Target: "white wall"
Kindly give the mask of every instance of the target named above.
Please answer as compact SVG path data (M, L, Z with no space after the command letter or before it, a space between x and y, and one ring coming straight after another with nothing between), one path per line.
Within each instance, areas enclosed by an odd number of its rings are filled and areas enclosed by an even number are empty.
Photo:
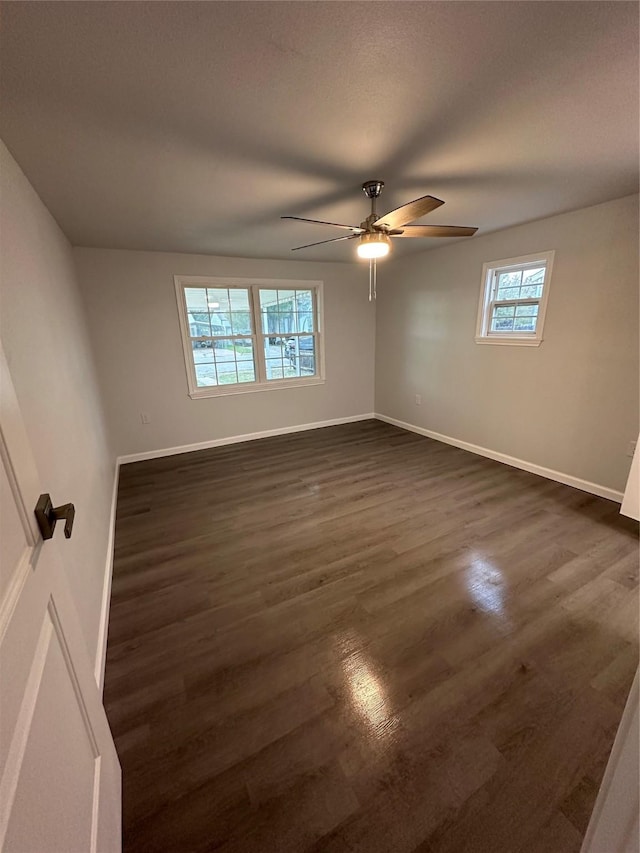
M638 434L638 196L633 196L523 225L382 265L378 277L376 372L376 412L622 492L631 462L626 449ZM543 342L540 347L476 345L474 339L483 262L554 249L555 257ZM422 406L415 405L415 394L422 395Z
M74 255L87 309L109 424L117 455L126 455L267 430L373 412L375 324L375 308L368 301L367 268L354 264L244 259L180 254L75 248ZM177 312L173 276L179 274L314 280L324 281L326 384L193 400L189 399ZM140 412L149 413L151 423L142 425Z
M4 145L0 141L0 335L27 428L43 488L50 493L54 503L74 502L77 511L71 540L63 539L61 530L46 547L58 549L67 574L91 659L96 656L105 571L109 520L115 466L113 452L109 449L81 297L77 284L70 245Z

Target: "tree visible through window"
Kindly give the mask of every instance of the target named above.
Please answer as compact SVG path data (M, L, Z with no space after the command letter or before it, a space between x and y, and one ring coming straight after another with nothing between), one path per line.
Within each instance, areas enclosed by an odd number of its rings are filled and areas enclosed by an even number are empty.
M542 340L542 332L554 252L546 252L541 254L484 264L481 296L479 310L476 341L480 343L504 343L538 345Z
M205 396L242 390L257 390L277 384L277 387L321 381L320 298L321 282L273 282L240 284L238 279L230 280L176 277L176 289L189 386L191 396Z

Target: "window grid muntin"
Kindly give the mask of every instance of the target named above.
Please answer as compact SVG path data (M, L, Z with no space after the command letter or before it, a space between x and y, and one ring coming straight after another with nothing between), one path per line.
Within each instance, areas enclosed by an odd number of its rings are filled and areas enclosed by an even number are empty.
M537 325L539 318L540 298L532 298L512 300L490 301L487 310L487 334L494 335L516 334L531 335L535 336L537 329ZM507 330L496 330L492 328L495 319L501 319L501 317L496 315L496 310L502 308L508 308L513 307L513 315L510 317L502 315L503 319L513 319L515 324L515 319L522 319L532 316L536 321L532 330L525 330L512 328ZM536 314L517 315L517 308L528 306L538 309Z
M215 392L209 395L198 392L220 388L246 390L260 390L267 387L276 387L280 384L287 387L308 383L315 384L324 381L324 373L321 334L322 323L321 310L322 282L297 282L282 287L279 280L266 283L232 283L224 278L218 286L211 286L209 277L175 276L176 287L179 292L180 322L191 396L216 396ZM260 304L260 292L266 290L277 291L279 305L280 293L310 292L311 296L311 310L293 313L297 315L310 313L315 332L304 331L285 333L287 338L298 337L314 337L314 370L313 374L301 373L281 379L268 379L265 352L258 344L258 336L264 338L278 333L262 334L262 314ZM188 306L186 290L244 290L248 292L250 320L253 334L235 334L225 331L218 334L192 336L188 317L190 310ZM254 381L242 381L212 385L199 385L193 351L193 340L247 339L252 341Z
M257 380L257 370L255 354L257 342L255 334L234 333L234 319L247 313L250 326L253 322L251 307L251 292L249 286L229 285L212 288L206 285L196 285L192 283L182 285L183 299L191 346L192 378L195 389L217 388L240 385L255 384ZM239 368L235 341L251 341L252 358L241 360L246 364L251 364L252 379L242 378L250 371ZM207 342L211 342L211 359L196 360L194 342ZM215 343L228 340L232 345L233 359L218 358ZM192 308L189 304L188 291L203 293L204 303L199 306L196 299ZM193 326L206 325L208 321L210 334L192 335ZM244 302L243 310L234 310L233 290L240 296L240 303ZM213 375L214 382L210 383L201 381L205 373L204 367ZM224 377L235 375L235 381L225 381ZM221 310L211 310L216 300L220 301L215 307ZM196 314L199 318L207 314L208 320L196 319ZM242 294L246 294L246 300L242 300ZM221 332L215 332L216 328L222 328ZM213 324L214 316L219 322ZM204 307L208 310L197 310ZM229 369L232 362L234 367Z
M483 263L477 319L475 341L480 344L487 343L539 346L542 341L555 253L552 249L534 254ZM519 305L538 304L538 310L535 328L535 332L522 329L495 330L490 327L497 318L496 311L497 307ZM517 293L504 293L505 288L497 288L498 283L504 284L518 284ZM500 281L499 276L514 272L519 274L518 281ZM534 270L540 270L539 281L524 281L525 277L533 278L530 274ZM521 287L527 293L526 297L522 295ZM513 297L506 300L505 296Z
M314 367L312 373L302 372L302 357L310 355L306 352L301 355L299 344L295 351L297 361L297 365L292 365L297 372L288 376L284 376L286 369L286 364L288 356L285 353L285 348L283 345L279 358L275 356L265 357L265 362L277 362L279 359L282 363L283 379L308 378L318 377L319 373L319 332L302 332L287 334L287 339L313 338L313 349L311 355L313 357ZM274 335L270 334L263 334L263 354L266 348L268 339ZM271 383L279 381L281 377L275 378L267 376L267 382Z
M256 383L255 344L252 336L244 335L231 337L213 336L202 336L191 339L196 388L207 388L250 383ZM209 365L213 367L216 382L212 383L200 383L198 369ZM192 345L199 342L211 342L211 347L203 347L211 350L211 359L196 359L196 348ZM223 358L214 344L228 340L232 345L233 358ZM244 341L251 343L251 357L247 358L245 353L239 353L235 343ZM235 382L229 382L220 378L235 372ZM240 378L240 375L246 376L250 364L253 379ZM232 363L235 369L228 369ZM225 353L230 351L225 347ZM198 346L197 350L204 349Z
M493 336L532 337L537 336L537 329L540 318L540 306L544 293L547 276L547 260L539 260L521 264L495 267L490 270L491 284L489 291L489 300L486 306L485 315L483 322L483 335L487 337ZM516 273L520 273L519 282L517 289L521 292L524 287L541 287L540 296L534 297L520 297L509 299L497 299L500 290L515 289L515 287L507 288L499 287L500 277L507 273ZM523 305L534 305L538 307L538 312L535 316L534 330L515 329L516 308ZM513 329L497 330L492 328L496 316L495 312L496 308L514 306ZM524 275L527 270L543 269L543 281L533 284L524 284Z

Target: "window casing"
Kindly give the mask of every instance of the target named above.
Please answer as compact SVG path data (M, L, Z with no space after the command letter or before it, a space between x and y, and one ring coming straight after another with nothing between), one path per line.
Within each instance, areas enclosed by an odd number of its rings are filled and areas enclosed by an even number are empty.
M484 263L475 343L539 346L543 339L543 329L552 271L554 251Z
M192 276L174 276L176 295L189 393L192 398L208 397L324 383L324 364L322 310L322 281L304 281Z

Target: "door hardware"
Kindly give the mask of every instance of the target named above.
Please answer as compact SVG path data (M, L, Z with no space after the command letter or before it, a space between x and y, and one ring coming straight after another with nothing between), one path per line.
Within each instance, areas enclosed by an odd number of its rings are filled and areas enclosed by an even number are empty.
M41 494L36 505L35 512L36 519L43 539L47 540L52 538L57 521L65 519L64 534L67 539L71 537L75 514L75 509L73 504L69 503L56 507L52 506L50 495L48 494Z

